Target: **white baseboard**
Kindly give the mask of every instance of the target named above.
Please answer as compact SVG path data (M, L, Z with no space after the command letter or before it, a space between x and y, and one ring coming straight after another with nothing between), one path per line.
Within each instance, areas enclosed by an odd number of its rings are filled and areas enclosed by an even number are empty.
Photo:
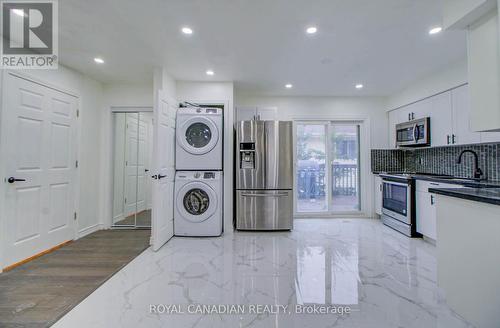
M101 223L97 223L97 224L87 227L78 231L78 239L83 237L96 231L101 230L103 229Z
M115 223L124 219L125 219L125 217L123 213L118 215L114 217L113 216L112 223L112 224L116 224Z

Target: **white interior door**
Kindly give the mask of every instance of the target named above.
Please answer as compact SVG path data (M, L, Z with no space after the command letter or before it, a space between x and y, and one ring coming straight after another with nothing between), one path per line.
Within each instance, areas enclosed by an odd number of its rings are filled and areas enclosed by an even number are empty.
M173 208L174 168L174 163L175 131L175 120L174 111L165 94L160 91L154 110L154 138L153 142L154 146L154 176L156 177L153 181L152 235L152 248L156 251L162 247L173 235Z
M125 217L133 215L137 213L138 180L139 161L138 150L139 127L138 126L138 113L127 113L126 116L125 149L125 160L124 207Z
M148 160L148 126L144 116L139 112L138 131L138 159L137 182L138 186L137 193L137 214L147 209L147 185L146 181L150 180L149 174L145 174L147 173L146 169Z
M141 117L144 117L144 120L147 121L147 159L145 172L146 180L145 178L146 184L146 206L149 211L152 207L152 179L150 179L152 164L154 160L153 157L154 152L153 151L153 114L152 112L148 113L141 113Z
M75 210L74 195L76 148L76 120L77 98L33 82L5 73L3 100L3 111L1 127L2 135L2 158L5 164L5 190L4 213L5 249L4 266L11 265L74 238L74 214ZM12 181L17 178L21 181Z

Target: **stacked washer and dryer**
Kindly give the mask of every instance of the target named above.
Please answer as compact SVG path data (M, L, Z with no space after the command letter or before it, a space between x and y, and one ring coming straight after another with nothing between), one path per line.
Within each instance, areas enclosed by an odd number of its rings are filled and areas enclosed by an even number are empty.
M174 203L174 235L179 236L193 236L200 237L221 236L223 229L223 113L221 108L187 107L178 109L176 127L176 167Z

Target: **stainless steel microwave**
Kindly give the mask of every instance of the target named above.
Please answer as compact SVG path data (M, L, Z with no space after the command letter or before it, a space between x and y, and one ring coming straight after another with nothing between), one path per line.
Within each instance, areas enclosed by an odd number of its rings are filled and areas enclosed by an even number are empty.
M396 146L401 147L418 147L429 146L431 145L430 122L430 117L424 118L402 123L396 125Z

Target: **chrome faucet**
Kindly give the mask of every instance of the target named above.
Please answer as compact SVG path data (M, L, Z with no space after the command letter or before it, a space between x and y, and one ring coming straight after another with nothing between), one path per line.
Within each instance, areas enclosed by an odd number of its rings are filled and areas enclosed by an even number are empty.
M466 149L462 151L457 159L457 164L461 164L462 160L462 156L466 153L471 153L474 157L474 179L477 180L481 180L482 175L483 177L483 173L482 171L479 167L479 162L478 155L475 151Z

